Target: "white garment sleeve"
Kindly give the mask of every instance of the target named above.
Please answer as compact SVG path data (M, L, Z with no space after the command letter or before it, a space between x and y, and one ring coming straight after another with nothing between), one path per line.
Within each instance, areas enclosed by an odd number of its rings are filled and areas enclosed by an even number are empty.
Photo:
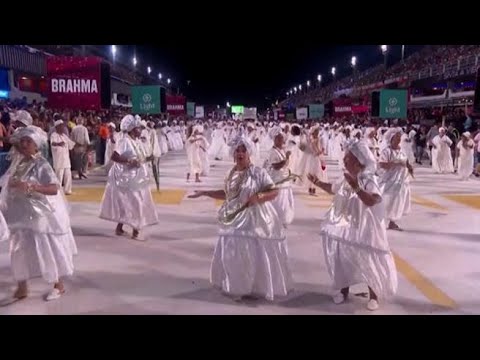
M275 183L274 182L266 170L266 169L261 168L263 169L260 169L259 179L260 183L260 189L262 189L274 186Z
M382 163L389 163L390 161L390 149L388 148L386 148L381 152L379 162Z
M272 149L269 154L268 160L269 164L276 164L282 161L282 160L280 157L280 156L276 150Z
M336 181L331 184L332 185L331 189L334 195L335 194L340 190L340 189L344 183L345 182L345 178L342 176L340 176Z
M120 138L116 143L114 149L114 151L120 155L121 155L127 151L128 151L128 143L126 138Z
M364 185L364 190L369 193L374 194L381 196L382 194L382 193L379 186L377 181L376 178L370 178L372 179L368 179Z
M69 150L72 150L74 147L75 146L75 142L74 142L66 135L65 134L66 143Z

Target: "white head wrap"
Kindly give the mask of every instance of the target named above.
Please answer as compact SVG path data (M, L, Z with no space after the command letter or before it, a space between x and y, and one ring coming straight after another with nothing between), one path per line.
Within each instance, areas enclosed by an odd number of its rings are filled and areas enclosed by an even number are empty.
M26 126L32 125L33 121L32 117L31 117L30 113L24 110L20 110L15 113L14 120L20 122Z
M140 116L139 115L135 115L135 120L140 121L142 120Z
M375 158L366 141L362 140L354 141L347 143L347 150L353 154L361 164L365 167L364 172L370 172L374 173L376 170L376 165L377 163Z
M446 132L445 128L444 127L440 127L439 130L439 132Z
M285 140L285 134L282 129L281 127L275 127L270 130L269 135L272 140L276 140L275 139L278 135L282 135L282 136Z
M28 127L22 128L18 130L15 134L15 140L19 141L22 139L20 138L28 137L34 141L38 148L42 147L42 146L48 142L48 136L41 128L34 126L30 126Z
M141 120L140 122L140 126L145 127L147 127L147 122L145 120Z
M230 148L230 155L233 157L235 151L239 146L244 145L248 154L251 157L255 155L255 144L247 137L241 135L237 135L228 145Z
M111 127L116 128L116 126L113 122L109 122L111 123L108 123L108 127Z
M58 120L54 122L54 126L56 127L62 124L64 124L63 120Z
M389 147L391 144L391 142L394 136L399 133L403 133L403 132L402 128L398 127L394 128L391 128L385 133L383 138L384 140L387 144Z
M471 138L471 133L467 131L468 132L465 132L461 135L464 136L469 139Z
M127 115L121 120L121 124L120 126L122 131L129 132L133 130L133 129L141 126L141 121L131 115Z

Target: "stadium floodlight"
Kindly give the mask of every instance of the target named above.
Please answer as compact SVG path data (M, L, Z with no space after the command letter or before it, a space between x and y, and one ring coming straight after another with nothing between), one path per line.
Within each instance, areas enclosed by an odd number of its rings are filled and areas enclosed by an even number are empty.
M354 56L351 58L351 63L352 67L356 67L357 63L357 58L358 57Z
M334 77L336 74L336 68L334 67L332 67L331 72L331 73Z
M137 58L134 56L132 60L134 67L137 65Z
M147 69L148 74L150 75L151 71L152 71L150 66L148 66Z

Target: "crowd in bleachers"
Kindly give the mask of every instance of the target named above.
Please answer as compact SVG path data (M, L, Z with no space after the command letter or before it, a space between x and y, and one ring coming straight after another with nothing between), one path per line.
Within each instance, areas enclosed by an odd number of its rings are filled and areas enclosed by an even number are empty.
M346 89L352 89L367 85L383 82L387 80L399 77L406 77L411 80L416 79L415 75L421 71L433 66L443 65L458 61L459 59L475 55L480 55L480 45L428 45L421 50L407 57L405 61L401 61L386 69L383 64L359 73L350 75L340 79L336 79L325 86L317 86L313 88L308 88L289 97L280 104L283 106L289 105L295 107L315 102L326 103L334 98L336 92Z

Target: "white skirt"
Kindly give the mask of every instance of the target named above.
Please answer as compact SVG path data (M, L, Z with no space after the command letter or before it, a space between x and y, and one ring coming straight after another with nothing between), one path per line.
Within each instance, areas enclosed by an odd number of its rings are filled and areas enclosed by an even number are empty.
M11 233L10 247L11 267L15 281L25 281L34 278L41 277L49 283L57 283L62 277L72 275L74 271L73 256L77 254L77 247L71 230L66 235L53 235L33 232L32 230L18 230Z
M139 230L147 226L158 223L158 218L154 202L149 187L145 187L140 190L135 191L125 188L120 188L107 183L101 206L100 218L106 220L112 221L130 226L135 229Z
M215 249L211 269L211 283L225 292L234 296L256 295L271 301L276 297L286 296L293 288L293 282L288 260L288 253L286 241L266 240L248 237L226 236L220 236Z
M293 191L290 187L288 188L280 188L277 196L272 202L272 203L284 226L291 224L294 218L295 209L294 206L294 198Z
M322 234L323 246L326 264L329 273L333 280L335 290L340 290L358 284L365 284L372 288L378 298L386 298L392 296L397 292L398 283L397 272L392 252L371 249L355 245L340 241L325 234Z
M408 214L411 210L411 191L409 183L404 183L399 187L392 187L389 192L384 192L382 198L382 202L384 203L386 216L384 217L391 221L396 221L400 220L403 216Z

